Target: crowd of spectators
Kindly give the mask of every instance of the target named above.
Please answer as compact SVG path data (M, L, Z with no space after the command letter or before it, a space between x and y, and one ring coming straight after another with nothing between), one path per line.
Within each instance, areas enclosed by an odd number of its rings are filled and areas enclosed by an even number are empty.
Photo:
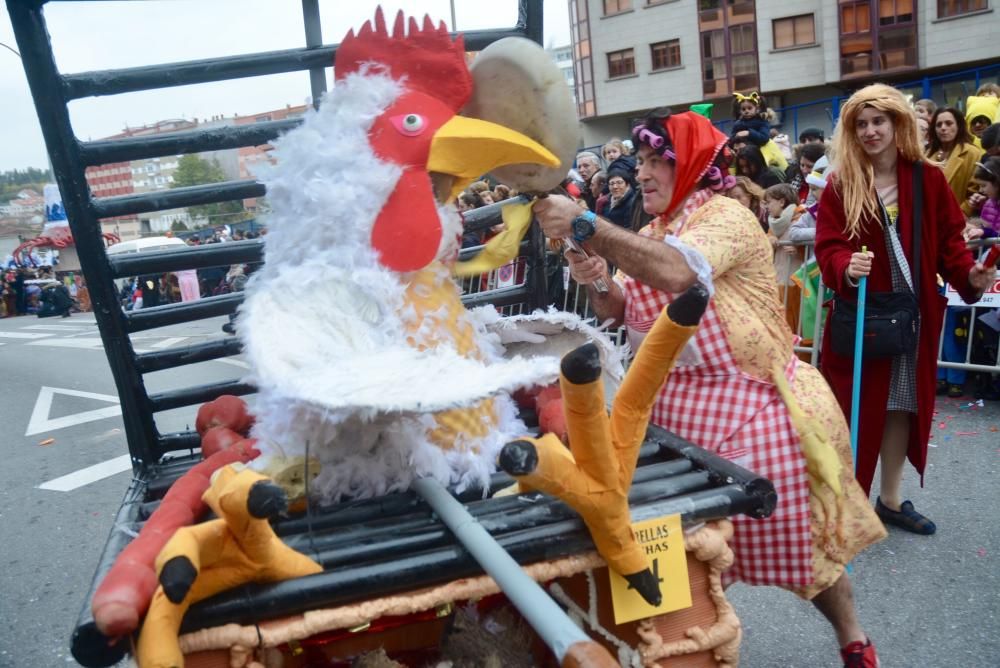
M785 302L788 323L809 343L813 327L807 331L800 313L803 265L811 256L819 204L830 177L830 140L820 128L808 127L799 132L795 143L776 126L762 95L736 96L731 134L726 149L731 153L731 177L726 194L753 211L772 243L779 291ZM912 103L926 161L941 168L968 221L964 236L968 240L993 237L1000 231L1000 122L1000 86L985 83L967 102L965 115L952 107L939 108L929 99ZM635 180L636 166L631 141L612 138L599 149L580 151L564 187L580 206L623 228L638 231L647 225L651 217L643 211L641 189ZM964 307L951 307L945 326L945 360L952 354L958 362L965 362L971 309ZM514 193L503 187L482 181L472 185L457 201L461 211L502 200ZM972 347L972 360L995 359L996 333L981 325ZM964 371L942 371L938 391L957 398L966 394ZM987 376L978 379L973 392L977 397L1000 398L1000 387ZM468 246L482 243L499 229L466 241ZM549 244L558 251L560 243Z

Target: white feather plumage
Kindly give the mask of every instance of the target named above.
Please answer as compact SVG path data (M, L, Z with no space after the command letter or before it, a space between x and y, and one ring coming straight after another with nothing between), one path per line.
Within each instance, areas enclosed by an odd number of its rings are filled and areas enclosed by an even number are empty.
M249 280L237 324L252 371L249 379L258 386L256 437L263 455L257 466L265 469L273 456L305 456L306 450L323 464L314 488L322 501L369 496L405 489L415 477L428 476L458 487L486 483L500 446L525 432L506 393L522 387L551 382L558 376L558 356L504 359L499 338L486 331L486 322L496 317L480 315L472 319L482 360L461 356L451 344L420 351L406 342L408 328L417 315L403 300L407 276L382 268L370 243L371 228L401 173L401 167L379 160L369 146L367 133L374 119L400 95L403 86L372 67L339 81L318 112L309 111L302 126L274 142L277 165L263 173L272 210L265 240L266 265ZM429 440L435 411L469 406L493 396L497 423L484 438L445 451ZM452 208L439 210L444 233L438 258L452 257L462 222ZM424 314L416 340L435 340L443 314ZM442 266L438 280L451 280Z

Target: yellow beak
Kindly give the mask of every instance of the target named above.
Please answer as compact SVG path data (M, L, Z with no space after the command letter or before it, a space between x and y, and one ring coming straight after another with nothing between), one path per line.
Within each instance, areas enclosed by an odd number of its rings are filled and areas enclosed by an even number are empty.
M495 168L505 165L527 163L555 167L561 163L553 153L537 142L522 134L498 124L474 118L455 116L437 130L432 140L427 165L427 171L454 176L455 180L449 199L457 197L468 184Z

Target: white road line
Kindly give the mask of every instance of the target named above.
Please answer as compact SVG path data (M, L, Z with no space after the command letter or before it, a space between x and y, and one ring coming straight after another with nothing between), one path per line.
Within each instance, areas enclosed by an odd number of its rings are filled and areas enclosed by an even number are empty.
M190 337L171 337L152 345L148 346L153 349L162 349L170 347L189 338Z
M29 339L38 339L51 336L51 334L43 333L12 332L0 331L0 338Z
M38 395L24 436L28 436L56 430L96 420L119 416L121 412L118 396L86 392L75 390L42 386ZM92 399L116 404L117 405L82 412L53 419L49 418L53 400L56 394Z
M93 328L88 326L65 324L67 325L53 324L38 324L19 328L22 330L45 330L69 332L74 332L78 330L90 330Z
M51 338L43 340L33 341L25 345L57 347L93 349L99 349L103 348L103 341L99 338L77 338L53 339Z
M116 458L90 466L38 485L38 489L63 492L67 492L122 472L132 470L131 456L127 454Z

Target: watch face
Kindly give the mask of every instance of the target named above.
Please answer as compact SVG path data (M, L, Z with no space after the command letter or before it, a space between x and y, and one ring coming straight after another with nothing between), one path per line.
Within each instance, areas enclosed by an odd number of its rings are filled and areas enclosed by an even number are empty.
M577 216L573 222L573 228L574 236L579 240L585 240L592 236L595 227L593 222L584 216Z

